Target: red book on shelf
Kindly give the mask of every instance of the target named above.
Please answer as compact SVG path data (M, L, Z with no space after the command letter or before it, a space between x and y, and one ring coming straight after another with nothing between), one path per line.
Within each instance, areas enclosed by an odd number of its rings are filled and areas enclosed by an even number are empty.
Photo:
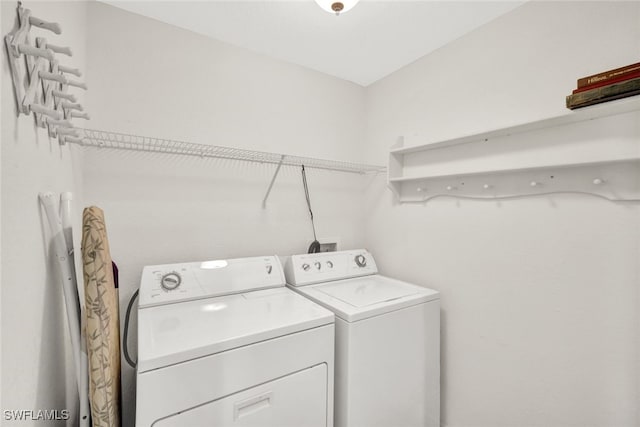
M640 70L640 62L615 69L603 72L593 75L581 78L577 80L577 88L580 89L583 87L592 85L597 83L606 81L615 78L617 78L623 75L638 71Z
M591 84L587 86L580 87L572 91L573 94L582 92L600 87L606 86L612 84L617 83L636 78L640 78L640 66L639 69L635 71L626 74L622 74L614 78L598 81L597 83Z

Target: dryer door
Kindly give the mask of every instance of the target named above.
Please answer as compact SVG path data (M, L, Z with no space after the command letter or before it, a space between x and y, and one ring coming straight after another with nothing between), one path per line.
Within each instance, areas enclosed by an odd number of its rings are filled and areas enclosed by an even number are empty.
M322 364L307 369L199 406L154 422L153 427L186 427L209 426L240 427L327 427L327 366Z

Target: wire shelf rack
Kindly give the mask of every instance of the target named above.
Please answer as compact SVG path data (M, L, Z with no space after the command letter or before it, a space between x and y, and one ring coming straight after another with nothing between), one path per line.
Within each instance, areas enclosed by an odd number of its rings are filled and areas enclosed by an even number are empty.
M350 173L365 174L386 173L386 167L382 166L296 156L284 154L251 150L165 139L90 129L80 129L81 137L78 142L69 142L82 146L121 150L137 151L191 156L205 158L217 158L289 166L305 166L305 168L311 168Z

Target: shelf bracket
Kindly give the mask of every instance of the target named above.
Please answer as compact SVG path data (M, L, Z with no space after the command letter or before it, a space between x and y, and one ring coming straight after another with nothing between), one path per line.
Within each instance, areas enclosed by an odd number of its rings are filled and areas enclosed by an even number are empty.
M281 155L280 160L275 171L267 190L262 202L262 208L265 209L266 207L266 203L280 170L285 158L285 155Z

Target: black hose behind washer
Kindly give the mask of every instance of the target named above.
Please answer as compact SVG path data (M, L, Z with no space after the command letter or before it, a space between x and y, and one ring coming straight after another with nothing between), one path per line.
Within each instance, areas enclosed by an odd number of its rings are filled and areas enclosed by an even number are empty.
M124 357L127 362L132 368L136 368L137 362L133 362L128 352L128 332L130 316L131 310L134 302L139 293L139 289L137 289L132 296L129 301L125 317L125 320L123 336L123 351Z

